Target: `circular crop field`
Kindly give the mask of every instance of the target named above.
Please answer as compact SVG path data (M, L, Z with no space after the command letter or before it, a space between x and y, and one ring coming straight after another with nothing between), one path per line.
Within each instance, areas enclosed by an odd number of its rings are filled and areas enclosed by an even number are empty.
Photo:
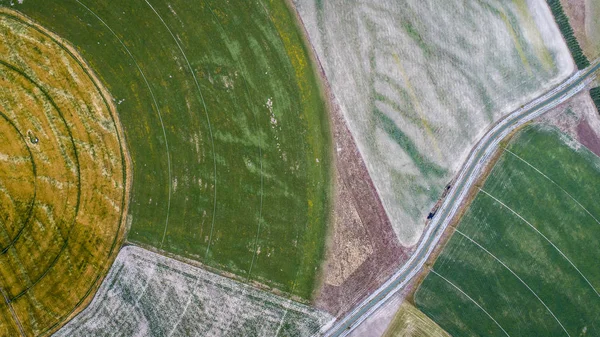
M12 11L0 8L0 293L0 336L43 335L53 330L68 317L88 298L108 268L123 238L129 180L128 162L112 99L75 50L57 37Z

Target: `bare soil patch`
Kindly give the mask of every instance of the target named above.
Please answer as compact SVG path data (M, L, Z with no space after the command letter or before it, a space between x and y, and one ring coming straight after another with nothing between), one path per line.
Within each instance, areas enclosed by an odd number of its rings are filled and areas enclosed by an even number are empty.
M585 55L591 60L599 56L600 54L598 37L600 36L600 32L598 32L600 18L597 18L598 11L600 7L595 0L560 0L561 3L572 27L575 35L583 50Z

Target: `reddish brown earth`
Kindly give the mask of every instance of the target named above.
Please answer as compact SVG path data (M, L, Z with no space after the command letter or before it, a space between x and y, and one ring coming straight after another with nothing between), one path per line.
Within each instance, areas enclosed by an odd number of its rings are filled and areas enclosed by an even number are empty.
M591 60L598 56L598 53L591 44L590 41L593 37L588 36L586 29L586 15L591 14L586 6L586 0L560 0L560 1L565 12L573 29L575 36L583 50L585 55Z
M600 157L600 139L595 131L591 127L586 119L582 119L577 126L577 137L580 143L586 147L591 151Z
M564 10L568 17L571 25L575 32L584 33L585 31L585 17L586 13L585 8L586 7L585 0L560 0Z

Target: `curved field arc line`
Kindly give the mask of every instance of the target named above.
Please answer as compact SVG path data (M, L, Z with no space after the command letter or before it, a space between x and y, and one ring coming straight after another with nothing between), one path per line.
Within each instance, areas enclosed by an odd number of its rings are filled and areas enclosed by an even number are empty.
M207 248L205 255L205 260L207 259L212 239L214 228L216 212L217 192L217 177L216 158L213 134L209 114L197 79L193 69L184 51L176 37L161 16L149 2L144 0L153 11L168 31L177 45L179 50L187 63L188 68L193 78L202 103L207 121L213 154L213 182L214 186L213 203L213 210L211 226ZM165 229L165 235L166 233L166 227ZM164 241L164 234L163 239Z
M146 85L151 96L158 115L162 130L165 143L166 152L168 168L168 191L167 211L165 223L165 229L161 243L160 248L162 247L168 225L171 201L172 187L172 178L170 154L165 128L161 113L154 94L148 81L144 73L131 52L124 43L106 22L87 6L78 0L75 1L86 9L100 21L112 34L119 42L134 63L138 71L142 77Z
M258 246L258 242L260 234L261 225L263 220L262 215L263 206L264 184L263 164L262 155L262 140L259 133L259 152L260 174L260 195L259 214L258 218L257 231L254 244L254 250L251 264L248 271L247 280L249 281L254 264L257 256ZM255 114L253 114L258 129L259 124ZM246 90L249 96L249 91L245 82Z
M527 161L511 151L507 148L503 149L508 152L515 157L533 169L538 173L555 185L563 192L568 196L576 203L589 215L596 221L596 223L600 224L600 221L585 208L582 204L563 188L557 183L549 177Z
M72 146L75 158L75 165L77 172L77 195L75 209L75 214L72 222L68 230L62 246L55 257L44 271L38 278L16 295L8 300L13 301L22 296L30 289L40 282L45 276L54 266L69 242L69 238L76 221L79 211L81 192L81 178L78 153L73 138L71 131L62 113L50 95L36 82L23 72L14 66L0 59L0 64L8 68L24 78L40 90L56 111L67 129Z
M474 244L478 247L485 252L499 263L514 276L531 292L553 317L567 335L570 337L570 335L563 325L558 319L555 315L540 297L531 289L527 283L522 280L519 276L502 261L474 240L459 230L455 229L456 232Z
M510 336L500 324L478 303L461 289L453 283L437 272L433 269L430 269L431 272L442 279L465 296L482 311L503 331L506 336L510 337Z
M32 166L33 176L34 176L33 183L34 190L33 192L32 201L29 207L26 219L25 220L15 236L11 239L7 246L0 250L0 255L5 254L14 244L19 238L23 232L30 222L32 216L37 194L37 171L34 158L30 148L24 136L14 123L4 112L0 111L0 117L4 118L18 133L23 140L29 153Z
M273 21L268 9L266 8L265 4L260 0L259 3L263 9L270 26L277 31L278 31L276 26ZM297 277L300 273L300 268L296 268L296 272L294 277L292 286L289 293L292 295L294 291L297 284ZM275 337L279 334L280 329L282 328L283 322L288 311L289 311L290 307L288 307L278 327ZM278 32L278 37L279 41L283 43L283 41L281 37ZM297 233L296 238L298 240L300 235L297 230L296 233ZM300 248L296 247L296 257Z
M591 288L595 292L598 297L600 297L600 295L593 285L591 283L584 275L566 255L549 239L529 222L516 212L501 201L489 193L482 189L478 189L482 192L494 200L502 206L511 212L524 222L530 227L538 234L541 236L573 267Z

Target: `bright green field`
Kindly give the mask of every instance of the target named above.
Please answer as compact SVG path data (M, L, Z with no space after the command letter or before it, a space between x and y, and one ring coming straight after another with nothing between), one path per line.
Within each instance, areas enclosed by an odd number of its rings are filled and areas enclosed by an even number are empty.
M583 147L576 151L567 144L576 144L554 129L539 126L525 128L512 140L493 170L460 223L458 228L415 295L415 304L453 336L600 336L600 270L598 263L600 256L600 159Z
M330 204L330 136L325 107L313 68L293 17L283 1L175 1L137 0L123 2L82 0L40 1L27 0L13 7L74 44L106 84L115 99L133 163L133 183L131 199L129 241L157 248L202 262L212 267L306 298L310 297L323 253Z

